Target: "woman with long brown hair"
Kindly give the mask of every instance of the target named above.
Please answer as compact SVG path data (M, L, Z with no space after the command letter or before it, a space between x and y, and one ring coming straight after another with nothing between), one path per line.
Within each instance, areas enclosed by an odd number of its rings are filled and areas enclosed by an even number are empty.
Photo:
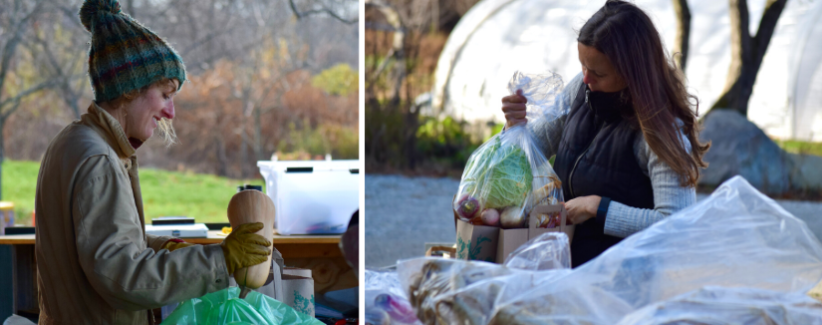
M659 34L648 16L633 4L619 0L609 0L582 26L577 41L582 72L568 83L556 103L565 113L558 123L528 126L536 135L547 157L556 155L554 167L561 180L569 219L576 227L571 249L573 266L578 266L595 257L624 238L694 203L696 199L695 187L699 176L699 169L708 166L701 158L711 145L699 143L697 118L698 104L695 97L687 93L682 75L663 48ZM526 100L518 90L517 94L502 98L507 127L525 122Z

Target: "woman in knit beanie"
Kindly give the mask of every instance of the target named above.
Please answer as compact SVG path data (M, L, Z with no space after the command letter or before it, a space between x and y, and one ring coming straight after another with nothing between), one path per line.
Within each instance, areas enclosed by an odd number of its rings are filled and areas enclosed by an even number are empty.
M185 81L185 69L182 59L164 40L123 12L117 0L86 0L80 11L81 22L91 34L89 54L89 74L95 98L83 116L63 129L51 142L41 163L36 192L36 253L38 273L40 324L156 324L150 309L182 301L226 288L233 270L265 262L272 244L254 233L264 227L261 223L240 225L219 245L192 245L170 237L147 235L145 230L136 151L158 126L164 129L167 140L174 140L170 122L175 116L173 98Z

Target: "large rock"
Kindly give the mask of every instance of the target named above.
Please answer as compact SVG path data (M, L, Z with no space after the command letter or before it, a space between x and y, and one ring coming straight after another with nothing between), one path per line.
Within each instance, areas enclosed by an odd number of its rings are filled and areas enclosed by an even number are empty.
M819 192L822 187L822 157L805 155L796 155L785 152L758 127L737 111L721 109L711 111L702 121L704 128L700 134L700 138L703 142L711 140L712 146L703 159L710 164L703 172L699 182L700 185L715 186L736 175L741 175L752 185L766 194L777 196L795 193Z

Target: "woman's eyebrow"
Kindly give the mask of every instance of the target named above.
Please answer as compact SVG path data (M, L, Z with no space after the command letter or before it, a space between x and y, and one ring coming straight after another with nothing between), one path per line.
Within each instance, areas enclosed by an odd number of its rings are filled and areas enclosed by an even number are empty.
M592 69L588 67L583 63L580 60L581 65L587 69L591 72L592 72L597 75L601 75L597 71Z

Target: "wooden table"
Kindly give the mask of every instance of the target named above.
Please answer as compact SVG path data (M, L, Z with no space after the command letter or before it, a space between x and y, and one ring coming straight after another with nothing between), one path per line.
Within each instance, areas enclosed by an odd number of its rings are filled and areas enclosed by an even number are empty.
M272 240L274 247L283 255L285 266L311 269L314 282L315 294L321 295L326 292L354 287L358 285L356 274L346 263L339 248L340 235L285 236L275 235ZM34 247L35 243L35 235L8 235L0 237L0 322L4 321L10 305L12 313L39 314L37 295L36 264ZM181 238L188 242L199 244L213 244L222 242L225 237L220 231L209 231L207 238ZM13 287L10 293L6 287Z

